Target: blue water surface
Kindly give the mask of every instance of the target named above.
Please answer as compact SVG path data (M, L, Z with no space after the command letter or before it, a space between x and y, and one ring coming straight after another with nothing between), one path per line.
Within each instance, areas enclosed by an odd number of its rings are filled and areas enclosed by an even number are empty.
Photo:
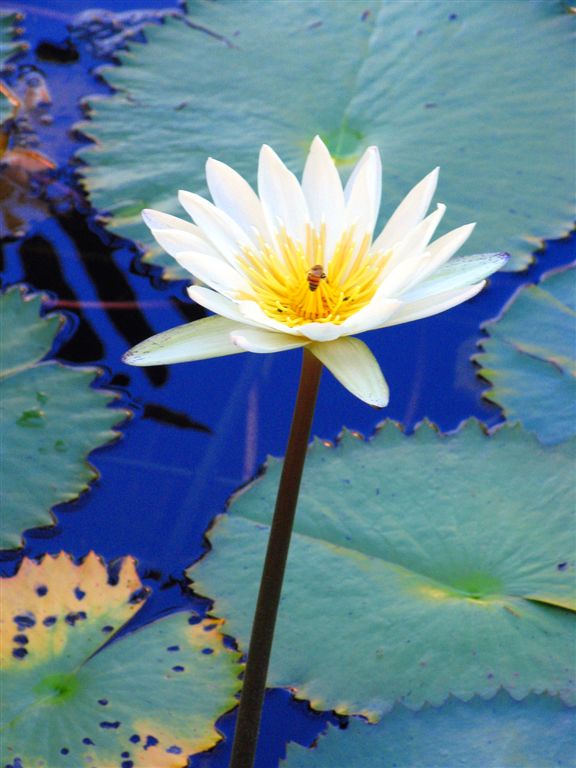
M152 334L204 315L186 299L185 283L163 283L156 269L141 265L135 244L113 237L101 226L78 185L74 154L87 140L73 131L73 125L85 117L80 101L86 96L110 91L94 70L111 60L105 30L87 22L84 31L71 34L69 25L91 6L80 0L52 0L48 7L32 2L8 2L4 7L26 13L24 24L31 50L17 59L12 84L26 67L35 67L45 78L53 99L46 111L54 121L36 126L40 149L58 163L50 184L40 195L46 206L30 214L30 229L21 237L7 238L3 244L3 286L24 282L51 295L51 307L65 312L70 320L54 352L63 361L101 366L99 385L119 392L121 405L134 411L134 418L122 425L118 442L92 454L90 460L101 476L78 501L55 508L56 527L26 532L24 550L2 553L3 574L13 574L22 556L35 557L64 550L81 559L92 549L109 562L129 554L137 558L141 575L154 593L132 623L132 628L173 610L192 609L204 614L210 603L189 593L183 571L206 551L204 532L235 490L253 477L268 455L283 455L299 376L300 350L274 355L240 355L165 368L137 369L122 364L121 357L128 347ZM369 437L383 418L398 420L409 432L426 416L443 431L455 430L464 419L474 416L492 428L503 420L500 410L481 397L487 386L470 360L482 336L481 324L496 317L521 284L538 281L543 272L574 261L574 237L547 243L527 272L496 274L479 297L437 317L365 335L390 384L390 407L378 412L355 399L325 372L313 425L313 434L335 441L344 425ZM257 768L275 768L290 739L309 745L334 715L315 713L285 691L273 690L267 696ZM182 11L182 5L158 0L99 0L97 7L116 13ZM191 763L199 768L224 768L229 754L229 739ZM227 737L233 732L234 713L224 716L219 725ZM119 29L133 28L141 18L123 19ZM98 32L102 36L100 49L93 42Z

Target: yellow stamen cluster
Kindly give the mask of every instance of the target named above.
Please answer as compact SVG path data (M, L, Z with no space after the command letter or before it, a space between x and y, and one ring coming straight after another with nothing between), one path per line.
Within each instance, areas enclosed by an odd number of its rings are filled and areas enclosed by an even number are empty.
M240 299L256 298L259 305L269 317L293 327L311 322L327 322L339 324L370 302L378 286L378 277L390 254L385 253L369 253L370 235L365 235L357 244L353 227L348 229L341 237L328 264L326 256L326 234L324 225L319 231L307 225L305 243L296 242L284 230L278 233L276 248L261 240L259 250L244 248L240 262L253 290L253 296L241 295ZM325 275L313 290L309 277L310 270L317 265L323 265Z

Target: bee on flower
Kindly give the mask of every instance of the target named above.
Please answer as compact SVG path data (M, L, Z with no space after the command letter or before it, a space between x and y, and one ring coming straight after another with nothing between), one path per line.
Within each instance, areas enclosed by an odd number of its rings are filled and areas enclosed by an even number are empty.
M382 407L389 401L388 387L378 364L368 347L355 334L420 319L449 309L479 293L487 277L505 264L507 254L495 253L452 258L472 232L474 224L466 224L432 241L446 208L442 204L426 216L437 185L438 168L431 172L408 193L379 234L374 234L381 198L381 164L377 147L368 148L343 187L334 162L320 137L313 139L300 183L268 145L261 148L258 170L258 195L234 169L210 157L205 171L213 203L193 193L180 191L179 201L195 223L153 210L144 210L143 217L159 244L202 284L189 287L188 295L215 315L163 332L137 345L125 355L125 361L134 365L153 365L189 361L243 352L265 353L305 347L319 359L350 392L371 405Z

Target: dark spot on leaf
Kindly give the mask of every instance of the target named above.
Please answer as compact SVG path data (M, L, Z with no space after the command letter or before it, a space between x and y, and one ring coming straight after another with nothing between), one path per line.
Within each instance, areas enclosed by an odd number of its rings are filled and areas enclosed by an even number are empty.
M79 600L79 601L84 599L86 592L82 590L78 587L77 586L74 590L75 597Z
M43 621L43 625L47 627L53 626L56 622L58 617L54 616L47 616Z
M137 734L132 734L134 735L130 736L129 741L132 743L137 743L141 740L139 735Z
M40 597L41 597L45 596L48 592L48 588L44 585L40 585L36 587L36 594Z
M134 591L130 596L128 602L131 604L136 604L146 599L150 591L145 587L143 587Z
M182 665L178 665L173 667L172 666L172 671L179 672L181 672L185 671L185 667L181 666Z
M560 571L564 571L568 567L568 563L566 562L562 562L557 565L557 569Z
M449 16L449 20L452 21L456 20L458 17L459 16L455 13L451 13Z
M99 701L98 699L98 704L102 706L107 706L109 702L107 699L100 699Z
M179 747L175 745L172 746L166 749L167 754L168 753L177 755L182 754L182 749Z
M99 724L101 729L118 729L120 726L120 721L108 722L110 721L103 721Z
M130 756L130 752L126 751L125 751L121 753L121 757L124 758L129 758Z
M198 614L194 614L188 619L188 623L189 625L193 625L198 624L202 620L200 616Z
M204 631L207 632L217 628L218 625L216 624L209 624L204 627Z
M44 426L44 421L45 413L39 408L34 408L23 411L16 422L19 426L28 427L33 427L35 428Z
M121 762L121 768L133 768L134 764L133 761L129 760L126 760Z
M364 10L361 16L361 21L364 21L368 19L371 14L370 10Z
M80 611L75 613L73 612L69 613L65 618L66 623L71 626L75 626L76 622L87 619L87 615L84 611Z
M82 743L86 745L94 745L94 743L90 738L86 737L82 739Z
M210 655L214 653L214 650L211 648L205 648L200 652L205 655Z
M60 754L64 755L68 755L69 753L69 749L67 748L63 748L60 750Z
M425 109L432 109L437 107L437 103L431 102L429 102L424 104Z
M13 650L12 653L13 657L20 659L21 659L28 655L28 650L25 648L21 647Z
M146 750L149 748L158 744L158 739L150 735L146 736L146 741L144 745L144 750Z
M113 631L114 629L114 627L110 625L105 625L107 626L102 627L102 632L107 633L109 633Z
M180 647L177 645L173 645L175 646L171 646L167 647L167 651L172 652L176 652L180 650Z
M16 616L12 619L17 626L18 630L23 630L35 626L36 620L32 613L27 613L29 614Z
M22 634L18 634L13 637L13 642L20 645L27 645L29 641L28 637L26 635Z
M488 678L486 679L492 679L494 678L494 674L492 673L488 673L486 677Z
M78 61L79 57L78 51L69 38L63 42L57 43L43 41L38 44L35 51L37 56L44 61L49 61L59 63L68 63Z

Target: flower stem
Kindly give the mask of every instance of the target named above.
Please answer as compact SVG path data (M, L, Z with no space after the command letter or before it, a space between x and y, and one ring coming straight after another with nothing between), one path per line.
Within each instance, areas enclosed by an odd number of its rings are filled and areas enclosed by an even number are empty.
M231 759L230 768L252 768L255 757L268 668L278 608L303 469L323 364L308 350L304 349L301 376L288 444L280 481L255 613L239 708Z

